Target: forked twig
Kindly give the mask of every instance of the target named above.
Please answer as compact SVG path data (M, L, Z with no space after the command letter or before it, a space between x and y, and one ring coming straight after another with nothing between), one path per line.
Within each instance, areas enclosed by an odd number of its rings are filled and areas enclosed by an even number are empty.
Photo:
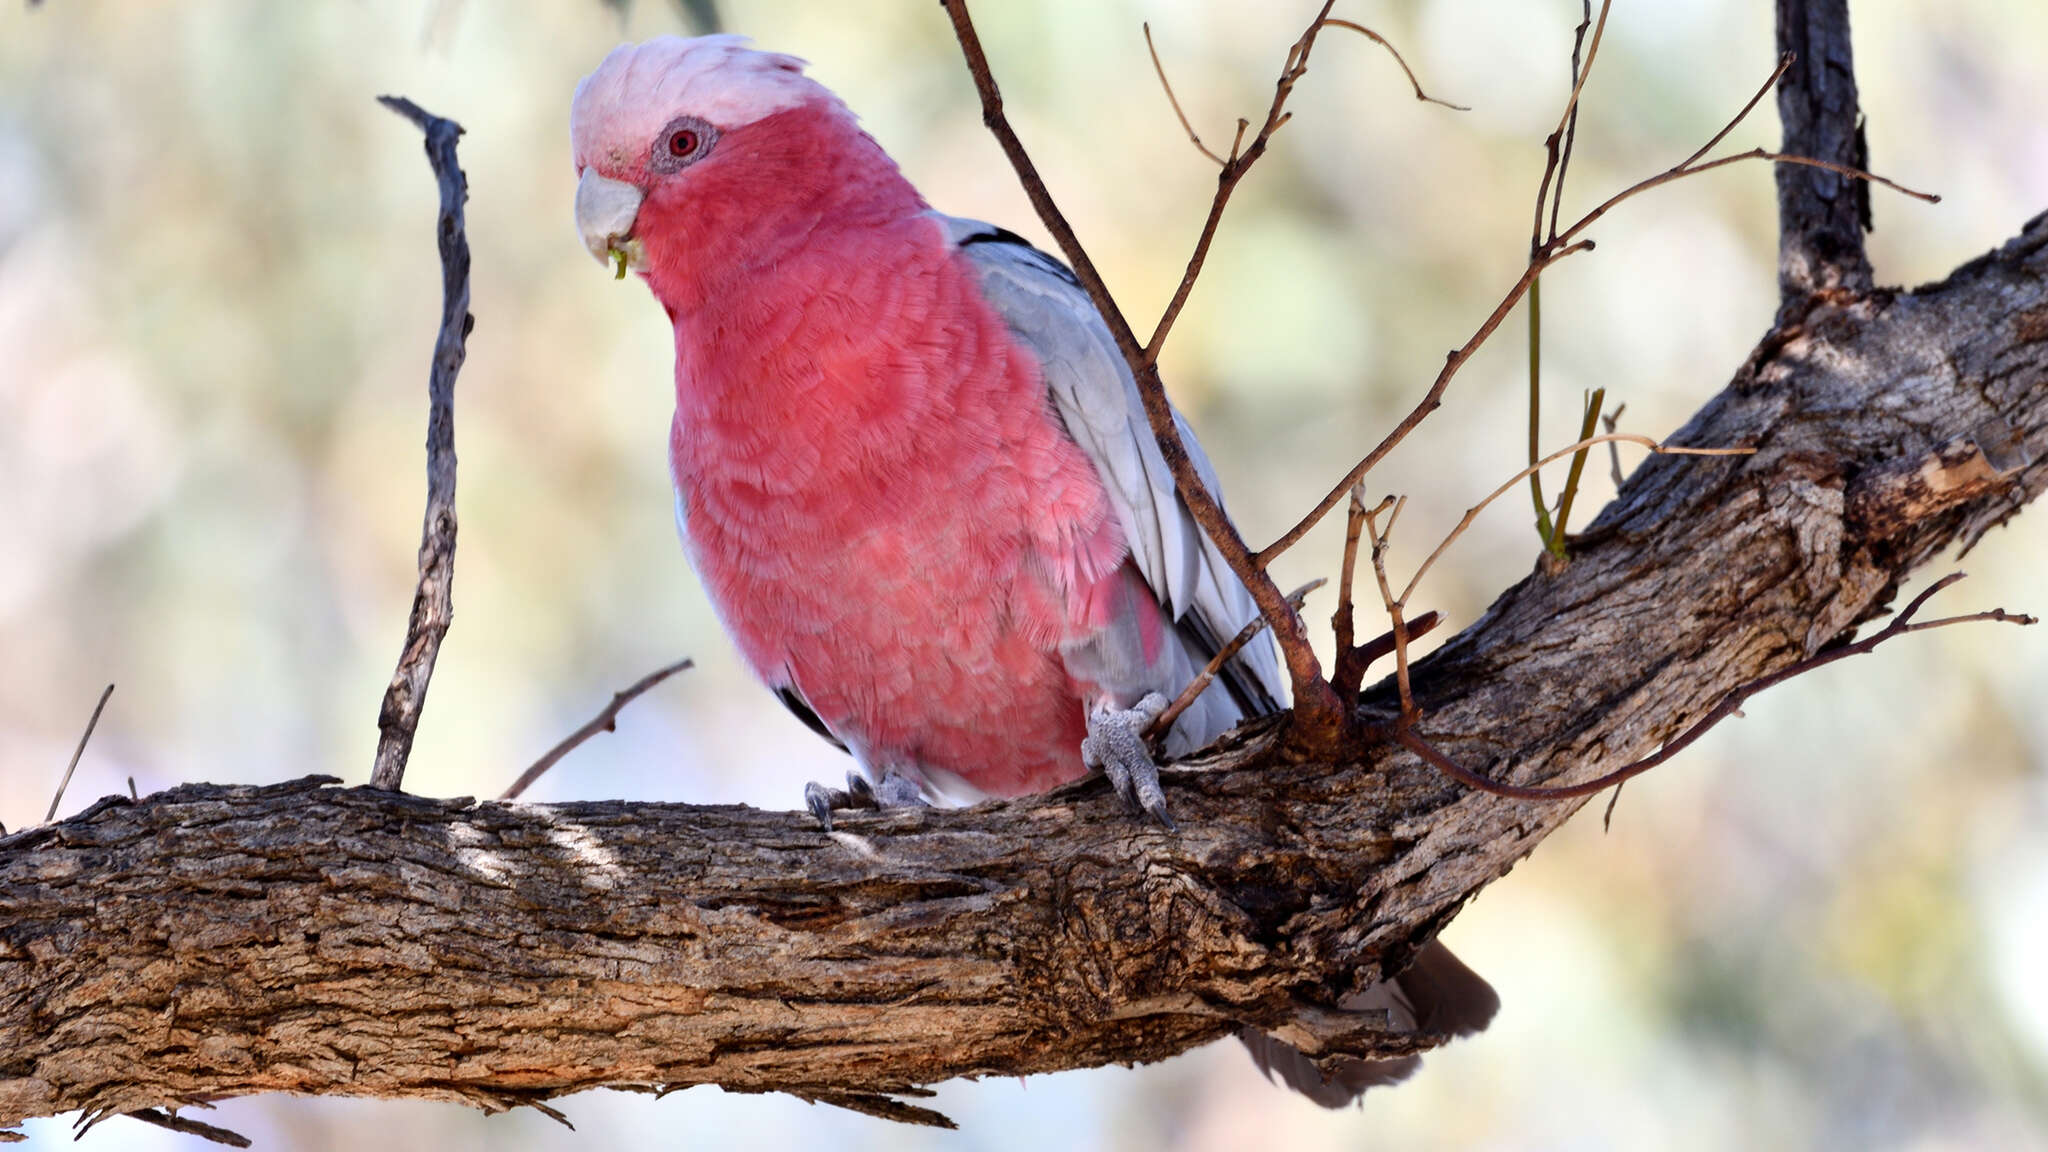
M115 686L111 682L102 692L61 778L45 817L45 823L53 821L68 785Z
M1380 731L1450 777L1476 789L1505 797L1541 801L1574 799L1589 796L1655 768L1675 756L1740 708L1749 697L1800 675L1851 656L1867 653L1886 641L1905 634L1976 621L2007 622L2025 626L2038 623L2033 616L2008 613L2000 609L1915 623L1914 616L1931 597L1965 577L1963 572L1950 573L1917 595L1885 628L1867 638L1816 654L1777 672L1748 681L1732 690L1705 716L1662 745L1657 752L1581 784L1549 787L1504 783L1464 767L1423 738L1405 718Z
M1542 243L1546 196L1549 200L1550 230L1555 235L1566 174L1574 150L1579 106L1573 98L1558 129L1545 138L1545 169L1538 190L1530 239L1531 258L1539 252ZM1530 282L1528 294L1528 460L1533 465L1541 453L1541 349L1542 311L1541 278ZM1539 471L1528 474L1539 539L1554 556L1563 558L1563 545L1559 531L1553 527ZM1592 60L1584 55L1586 35L1593 22L1590 0L1582 0L1582 20L1574 31L1570 77L1575 95ZM1603 25L1608 6L1604 1L1601 16Z
M1144 361L1148 366L1155 363L1203 268L1221 218L1238 183L1265 152L1272 136L1291 116L1284 109L1296 83L1304 75L1319 32L1330 23L1328 14L1335 0L1326 0L1316 17L1289 50L1265 119L1252 141L1241 150L1234 146L1232 155L1219 174L1217 188L1201 232L1178 285L1145 346Z
M1782 60L1762 87L1708 143L1676 166L1624 188L1593 208L1565 231L1553 233L1533 248L1528 266L1470 340L1449 354L1442 369L1415 407L1298 522L1253 558L1262 570L1303 537L1345 498L1346 494L1441 404L1442 395L1455 375L1526 294L1542 270L1573 253L1590 250L1594 242L1580 237L1590 226L1619 204L1664 184L1748 160L1809 166L1876 183L1929 203L1939 202L1939 196L1914 190L1866 171L1817 159L1772 152L1759 148L1703 162L1699 158L1733 131L1782 76L1787 63ZM1586 58L1559 124L1562 132L1578 102L1598 48L1609 4L1603 3ZM1556 165L1546 163L1536 216L1539 226Z
M372 787L399 790L440 646L452 620L452 583L457 527L455 504L456 462L453 433L453 387L466 356L466 338L471 329L469 272L470 256L464 221L466 178L455 155L462 128L456 122L431 115L403 97L381 96L378 102L420 127L440 192L437 232L443 277L443 309L429 376L430 405L427 444L428 491L418 563L419 576L401 655L378 712L379 739L371 781Z
M601 732L616 731L616 718L626 705L674 674L693 667L693 660L686 658L648 674L626 688L614 694L610 702L591 719L545 753L530 766L499 796L499 800L512 800L517 798L547 771L582 743Z

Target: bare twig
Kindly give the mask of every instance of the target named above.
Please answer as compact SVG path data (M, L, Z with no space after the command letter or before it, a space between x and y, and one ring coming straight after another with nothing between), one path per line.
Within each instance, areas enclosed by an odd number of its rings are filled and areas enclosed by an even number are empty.
M102 692L69 761L54 795L45 818L45 823L54 820L64 793L68 785L115 686L111 682Z
M1579 106L1574 102L1566 118L1564 139L1557 153L1557 173L1550 199L1549 229L1551 236L1556 234L1565 180L1574 149ZM1571 74L1574 87L1579 85L1583 69L1582 54L1586 35L1593 21L1590 0L1582 0L1582 20L1575 29L1571 63ZM1603 18L1606 9L1603 2Z
M1581 241L1549 251L1538 261L1532 262L1464 345L1448 354L1443 368L1419 402L1378 444L1347 473L1343 483L1331 490L1300 521L1255 555L1255 562L1263 569L1307 535L1349 491L1441 404L1441 399L1453 377L1514 309L1538 274L1548 266L1575 253L1593 250L1592 241Z
M1142 24L1144 36L1154 69L1163 90L1178 120L1194 146L1203 155L1220 166L1227 165L1228 161L1206 146L1188 119L1173 90L1161 62L1149 28L1149 22ZM1240 120L1240 140L1243 128Z
M1393 44L1380 34L1360 24L1338 18L1327 18L1321 22L1326 26L1346 29L1365 36L1385 49L1395 60L1409 82L1418 101L1436 104L1457 111L1469 111L1470 107L1427 95L1413 71Z
M1220 649L1169 705L1146 729L1145 738L1151 740L1161 739L1186 710L1212 683L1222 667L1270 624L1263 615L1250 621ZM1318 578L1288 593L1286 599L1291 608L1298 612L1307 596L1327 583L1326 579Z
M461 125L432 115L403 97L381 96L378 102L420 127L441 194L437 231L443 274L443 309L429 377L430 408L427 441L428 492L419 557L419 578L400 659L379 710L380 735L370 784L393 791L400 788L440 645L452 620L452 580L457 527L455 507L456 460L453 435L453 387L466 355L465 341L474 323L469 311L469 253L464 220L466 178L455 156Z
M1610 196L1563 232L1552 235L1535 247L1525 271L1465 345L1450 353L1434 382L1414 408L1297 523L1253 557L1261 570L1300 540L1345 498L1346 493L1438 407L1449 382L1527 293L1542 270L1573 253L1591 250L1594 242L1580 235L1619 203L1664 184L1747 160L1814 167L1876 183L1929 203L1939 203L1938 195L1917 191L1866 171L1824 160L1772 152L1759 148L1700 163L1703 147L1678 165L1642 180ZM1561 129L1578 100L1604 28L1606 8L1603 4L1583 69L1559 124ZM1783 73L1783 62L1763 87L1707 144L1709 149L1737 126ZM1547 163L1538 203L1546 196L1555 166Z
M1328 14L1335 0L1326 0L1316 18L1290 48L1265 119L1250 144L1239 151L1234 145L1232 155L1219 174L1218 185L1200 235L1175 292L1163 312L1143 350L1146 364L1155 363L1167 337L1191 293L1204 264L1221 219L1234 190L1243 177L1264 154L1272 135L1289 119L1284 107L1295 85L1305 73L1318 34L1328 22Z
M129 1117L167 1130L195 1136L214 1143L237 1148L248 1148L253 1145L250 1139L233 1131L155 1109L143 1109L123 1114Z
M617 715L630 702L674 674L693 666L693 660L686 658L648 674L621 691L615 693L608 704L591 719L558 743L526 769L500 796L500 800L516 799L555 764L581 744L600 732L615 731Z
M1563 800L1587 797L1655 768L1678 754L1728 716L1738 714L1741 705L1751 696L1803 674L1851 656L1867 653L1886 641L1902 635L1969 622L1986 621L2031 625L2038 622L2034 617L1998 609L1916 623L1913 617L1931 597L1965 577L1961 571L1947 575L1916 596L1885 628L1870 637L1816 654L1777 672L1748 681L1734 689L1698 721L1662 745L1656 753L1581 784L1552 787L1506 784L1461 766L1414 731L1406 719L1385 730L1391 738L1449 776L1469 786L1496 795L1529 800Z
M1404 604L1410 598L1430 568L1471 525L1479 513L1495 500L1514 488L1531 471L1600 443L1633 443L1657 454L1713 456L1747 455L1755 452L1754 448L1740 447L1705 448L1667 445L1648 437L1635 434L1612 433L1587 437L1549 454L1503 483L1467 511L1450 533L1446 535L1414 574L1399 599Z
M1644 192L1674 181L1749 160L1760 160L1781 164L1819 168L1878 184L1929 204L1940 203L1940 195L1912 189L1875 174L1822 160L1767 151L1761 147L1680 168L1675 168L1646 179L1619 192L1591 211L1557 240L1564 242L1576 236L1617 205Z
M1424 636L1442 622L1442 616L1433 610L1404 621L1404 627L1400 633L1391 630L1358 647L1362 667L1368 669L1378 660L1395 653L1403 642L1411 642ZM1346 699L1356 698L1355 693Z
M1367 527L1371 535L1371 561L1385 610L1388 614L1396 659L1396 678L1404 721L1416 718L1411 689L1407 648L1409 635L1404 619L1405 598L1394 598L1386 569L1385 556L1391 533L1405 502L1403 497L1396 501L1388 515L1385 530L1378 527L1376 510L1366 512Z
M1339 581L1338 602L1331 621L1336 645L1331 682L1341 700L1354 699L1362 682L1363 669L1359 667L1355 639L1353 584L1359 541L1366 522L1365 488L1362 484L1352 489ZM1382 500L1382 508L1393 499L1388 497Z
M1572 87L1557 127L1546 139L1546 163L1539 182L1532 228L1532 260L1542 234L1546 201L1554 208L1559 203L1564 169L1568 163L1569 154L1563 144L1568 135L1575 141L1575 123L1582 91L1590 75L1603 35L1612 0L1603 1L1581 64L1580 51L1585 42L1585 25L1583 21L1575 32L1573 51L1573 78ZM1557 231L1553 220L1549 235L1554 240Z
M1590 436L1541 458L1506 481L1468 511L1425 560L1398 596L1394 595L1385 565L1385 553L1394 523L1404 503L1396 500L1384 531L1379 528L1376 517L1386 506L1362 512L1371 537L1371 559L1385 610L1390 620L1393 652L1396 658L1396 676L1404 726L1420 717L1412 698L1407 642L1413 634L1403 619L1406 607L1426 573L1459 537L1468 529L1482 510L1543 466L1571 454L1577 466L1583 464L1584 454L1596 443L1623 441L1640 444L1660 454L1733 455L1753 453L1754 449L1669 447L1649 438L1630 434L1612 434L1604 436ZM1561 503L1557 522L1560 535L1569 503Z
M1608 444L1610 457L1611 478L1618 491L1625 479L1621 466L1618 441L1610 440ZM1617 405L1613 412L1602 417L1602 425L1607 433L1612 434L1618 432L1618 421L1626 409L1625 402Z

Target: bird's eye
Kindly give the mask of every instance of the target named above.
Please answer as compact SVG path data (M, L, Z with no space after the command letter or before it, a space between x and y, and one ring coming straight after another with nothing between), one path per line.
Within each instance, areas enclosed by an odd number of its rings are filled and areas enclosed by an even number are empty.
M654 173L674 173L701 160L717 145L720 131L713 125L693 116L679 116L667 124L651 141L647 163Z

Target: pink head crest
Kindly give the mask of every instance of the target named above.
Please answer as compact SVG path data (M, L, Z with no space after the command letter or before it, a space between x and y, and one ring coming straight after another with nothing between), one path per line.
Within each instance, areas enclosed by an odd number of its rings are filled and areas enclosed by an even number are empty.
M834 99L827 89L803 75L804 61L796 57L749 48L747 36L722 34L691 38L668 36L616 47L577 87L571 111L572 143L579 168L610 155L615 161L645 148L663 126L678 115L690 114L723 129L735 129L814 98Z

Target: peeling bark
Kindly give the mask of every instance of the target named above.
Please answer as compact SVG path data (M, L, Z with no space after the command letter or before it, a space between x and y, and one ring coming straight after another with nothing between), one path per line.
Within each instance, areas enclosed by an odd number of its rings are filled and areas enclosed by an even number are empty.
M262 788L193 785L136 801L109 798L74 819L0 838L0 1127L74 1108L104 1114L270 1091L450 1099L497 1109L595 1086L772 1089L915 1121L935 1115L891 1098L942 1079L1158 1060L1251 1023L1320 1053L1397 1055L1438 1041L1333 1008L1340 995L1389 971L1577 809L1466 791L1398 749L1371 746L1338 763L1288 763L1256 732L1165 776L1178 834L1130 821L1098 782L966 810L849 814L831 837L797 813L613 802L546 806L440 801L304 781ZM2048 215L2000 250L1919 291L1807 296L1674 442L1757 447L1751 457L1647 459L1555 572L1535 571L1414 672L1423 733L1462 762L1518 784L1584 781L1650 751L1741 683L1809 655L1878 613L1907 573L1949 544L1971 545L2048 486ZM1360 705L1376 721L1393 715L1392 686L1382 683Z

